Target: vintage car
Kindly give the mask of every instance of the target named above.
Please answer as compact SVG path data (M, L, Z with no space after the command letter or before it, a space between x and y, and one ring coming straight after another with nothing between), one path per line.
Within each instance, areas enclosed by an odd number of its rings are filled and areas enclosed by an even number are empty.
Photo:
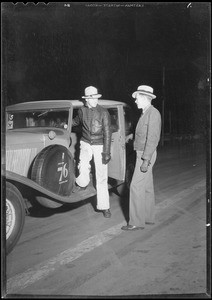
M13 249L20 237L25 222L26 200L28 193L27 191L31 190L30 201L38 203L48 208L56 208L62 205L76 202L96 195L95 182L92 171L90 185L83 191L76 193L72 193L72 191L77 173L77 166L79 154L79 143L81 131L80 127L72 127L72 121L78 110L84 103L79 100L47 100L45 101L39 101L25 102L8 106L6 108L6 143L5 168L3 168L3 177L6 188L5 196L6 200L6 253L8 253ZM131 132L132 128L132 121L135 117L131 109L126 103L112 100L99 100L99 104L107 108L110 114L111 118L112 141L111 148L111 160L108 165L109 171L108 188L117 186L124 182L126 178L126 149L125 136ZM129 164L129 172L132 172L133 166ZM129 174L127 178L131 178Z

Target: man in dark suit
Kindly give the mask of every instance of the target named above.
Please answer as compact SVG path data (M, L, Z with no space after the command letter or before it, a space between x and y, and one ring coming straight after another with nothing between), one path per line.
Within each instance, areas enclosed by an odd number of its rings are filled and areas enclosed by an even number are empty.
M138 109L142 109L143 111L136 127L134 143L134 149L136 152L136 164L130 187L129 221L127 225L122 227L123 230L133 231L139 229L144 229L146 224L154 224L155 220L155 200L152 170L157 156L157 147L160 139L161 127L161 116L159 111L151 104L152 100L157 97L153 93L153 88L142 84L131 96L136 99L135 102L137 105ZM126 140L134 137L131 134Z

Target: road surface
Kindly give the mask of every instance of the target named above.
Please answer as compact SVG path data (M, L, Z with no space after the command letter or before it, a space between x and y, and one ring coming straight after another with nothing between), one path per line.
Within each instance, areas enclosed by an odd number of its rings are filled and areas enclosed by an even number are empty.
M158 159L155 165L154 174L157 213L155 225L147 225L144 230L129 232L122 231L121 226L126 224L125 217L127 213L128 203L127 193L120 197L116 190L112 191L110 195L112 218L107 220L101 213L94 210L95 198L91 198L76 204L62 207L56 210L36 209L30 208L30 215L26 217L26 221L23 233L16 247L5 259L5 296L19 297L26 296L30 298L42 296L61 297L65 296L76 297L138 296L185 295L207 295L207 245L206 230L211 227L206 222L206 163L204 151L195 151L191 148L164 147L158 150Z

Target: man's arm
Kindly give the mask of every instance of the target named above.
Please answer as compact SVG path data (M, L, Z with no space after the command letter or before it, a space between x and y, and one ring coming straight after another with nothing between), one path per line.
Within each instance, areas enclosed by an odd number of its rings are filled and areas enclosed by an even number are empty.
M107 164L110 161L111 157L110 153L111 143L111 138L112 134L110 129L111 125L111 121L109 112L106 109L103 116L103 152L102 154L103 164Z
M78 111L78 115L74 118L72 120L72 127L74 127L80 125L82 117L82 111L80 108Z
M147 134L145 148L142 157L145 160L151 160L152 155L156 149L158 145L160 139L161 129L161 116L159 112L160 111L155 110L150 114L149 119Z
M142 172L146 172L150 163L152 155L156 149L158 145L160 139L161 127L161 117L160 113L156 110L149 116L149 121L147 135L145 147L144 152L142 156L143 162L141 166L141 170Z

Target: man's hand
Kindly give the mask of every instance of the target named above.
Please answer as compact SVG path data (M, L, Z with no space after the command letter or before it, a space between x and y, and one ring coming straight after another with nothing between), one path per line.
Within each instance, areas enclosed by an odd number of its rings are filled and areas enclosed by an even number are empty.
M133 134L132 133L130 134L129 135L125 137L125 143L128 143L130 139L131 141L133 138Z
M102 163L104 164L108 164L109 160L110 162L111 157L112 156L108 153L102 153Z
M147 172L149 164L151 163L149 162L151 161L147 160L144 159L142 164L140 168L140 171L145 173L146 172Z

